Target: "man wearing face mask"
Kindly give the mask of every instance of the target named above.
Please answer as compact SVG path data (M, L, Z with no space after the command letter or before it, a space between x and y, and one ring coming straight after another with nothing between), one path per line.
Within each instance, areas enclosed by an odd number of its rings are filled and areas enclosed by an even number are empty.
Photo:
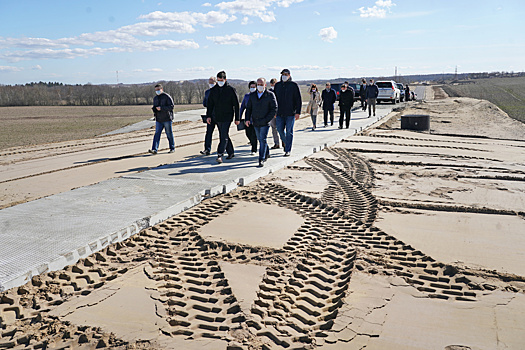
M328 81L326 84L326 89L322 92L321 96L323 108L324 116L324 127L327 127L328 123L328 114L330 114L330 120L332 127L334 120L334 103L336 102L337 96L335 90L331 89L331 85Z
M349 87L346 83L341 85L341 90L339 96L339 106L340 110L339 127L337 128L342 129L344 124L346 116L346 128L349 128L351 116L351 109L353 105L354 101L354 91L352 87Z
M156 96L154 97L152 109L155 117L156 123L155 131L152 148L148 152L153 154L157 154L159 146L162 131L164 128L168 140L170 149L169 153L173 153L175 150L175 146L172 128L173 114L174 103L170 95L164 92L162 84L157 84L155 87Z
M205 137L204 150L199 152L202 154L205 155L211 155L211 149L213 133L217 125L214 117L214 113L212 113L212 117L210 121L206 126L206 132ZM216 77L213 76L209 78L209 89L205 91L203 103L203 107L207 107L207 103L211 89L216 85ZM229 140L226 146L226 150L228 154L233 154L233 147L230 140Z
M374 83L373 79L370 79L370 83L367 87L366 90L366 94L368 109L368 117L371 117L372 109L373 111L373 116L375 116L376 106L376 100L379 93L378 86Z
M209 125L213 116L218 127L220 141L217 150L217 163L222 163L225 150L229 153L226 159L230 159L234 157L234 149L232 144L230 149L228 149L227 144L232 142L229 137L229 128L235 117L235 124L238 125L240 121L239 102L235 88L228 84L226 77L226 73L224 71L220 71L217 75L217 85L211 88L210 91L207 103L207 121Z
M245 131L246 135L250 142L251 146L251 155L255 155L257 151L257 138L254 126L251 124L246 124ZM249 88L250 92L245 95L241 103L240 112L241 118L246 108L250 94L255 92L257 84L255 81L249 81Z
M290 156L293 139L293 129L295 121L299 119L301 111L302 103L300 91L298 85L291 78L289 69L283 69L281 73L281 80L275 85L274 90L278 105L276 122L278 131L281 138L285 143L284 156Z
M263 167L266 159L270 157L270 150L267 141L267 137L271 121L274 117L277 111L277 101L273 92L266 90L266 80L260 77L257 81L257 92L253 92L249 94L246 111L246 124L254 126L259 142L259 167Z

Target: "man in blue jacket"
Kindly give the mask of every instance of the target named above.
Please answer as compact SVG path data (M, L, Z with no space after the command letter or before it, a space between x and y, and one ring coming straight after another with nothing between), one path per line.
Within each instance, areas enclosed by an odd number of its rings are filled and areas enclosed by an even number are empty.
M331 85L328 81L326 84L326 89L322 91L321 95L324 114L324 127L327 127L328 123L328 114L330 114L330 118L331 126L333 126L334 118L334 105L337 99L337 95L334 89L331 88Z
M366 95L368 107L368 118L369 116L370 118L372 109L373 109L373 116L375 116L376 104L376 100L378 96L379 92L378 86L374 83L373 79L370 79L370 84L367 86L366 91Z
M289 69L283 69L281 72L281 80L275 85L274 90L278 105L276 121L278 131L281 138L285 142L284 152L285 152L284 156L290 156L293 139L293 129L295 121L299 119L301 111L302 103L300 91L298 85L291 78Z
M259 167L263 167L266 160L270 156L269 152L270 152L267 142L267 137L271 122L273 119L277 111L277 101L273 92L266 90L266 80L260 77L257 81L257 91L250 93L249 96L246 109L246 125L253 125L259 142Z
M232 145L230 150L227 149L228 142L230 142L229 133L230 126L235 117L235 123L237 126L240 122L239 103L237 94L235 88L228 84L225 71L222 71L217 74L217 85L210 89L210 91L207 103L207 123L210 124L213 116L218 127L220 141L217 150L217 163L222 163L225 150L229 153L226 159L230 159L234 157L234 150Z
M173 113L174 103L170 95L164 92L162 84L157 84L155 87L156 96L154 97L152 109L156 120L156 125L152 148L148 152L153 154L157 154L159 146L162 130L165 129L165 132L168 139L170 149L169 153L173 153L175 150L174 138L172 129Z

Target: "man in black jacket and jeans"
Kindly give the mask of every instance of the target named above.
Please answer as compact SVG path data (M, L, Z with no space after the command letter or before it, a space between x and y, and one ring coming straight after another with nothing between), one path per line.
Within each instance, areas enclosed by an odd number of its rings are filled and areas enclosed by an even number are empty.
M276 121L278 131L282 140L285 144L284 151L285 152L284 156L290 156L293 139L293 129L295 121L299 119L301 111L302 103L300 91L298 85L291 78L289 69L283 69L281 73L281 80L275 85L274 90L278 105Z
M277 111L277 101L273 92L266 90L266 80L260 77L257 81L257 91L250 93L249 96L246 109L246 122L247 126L253 124L257 138L259 141L259 167L264 166L264 163L269 156L269 147L267 143L267 137L270 126L270 123L273 119Z
M339 96L339 106L340 110L339 127L337 128L342 129L343 127L343 123L345 120L346 115L346 128L349 128L351 116L351 109L353 105L354 101L354 91L352 87L347 86L347 84L342 84L341 89Z
M337 99L337 95L334 89L331 88L331 85L328 81L326 84L326 89L322 91L321 97L322 99L322 103L324 114L324 127L327 127L328 123L328 114L330 114L330 120L332 127L334 120L334 104Z
M238 97L235 89L227 83L226 74L224 71L220 71L217 75L217 85L210 89L210 91L207 103L207 121L209 125L212 121L213 114L219 130L219 135L220 141L217 150L217 163L222 163L224 153L229 142L231 143L229 136L229 128L235 116L235 124L238 125L240 121L239 104ZM226 159L230 159L234 157L234 150L232 143Z
M168 139L170 149L169 153L173 153L175 150L174 138L172 129L173 113L174 103L170 95L164 92L162 84L157 84L155 87L156 96L154 97L152 109L156 120L156 125L152 148L148 152L153 154L157 154L159 146L162 130L165 129L165 132Z

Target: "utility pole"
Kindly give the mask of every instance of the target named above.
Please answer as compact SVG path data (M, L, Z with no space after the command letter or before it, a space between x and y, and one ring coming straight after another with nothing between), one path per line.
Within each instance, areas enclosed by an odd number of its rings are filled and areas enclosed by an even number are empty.
M395 66L395 71L394 80L397 80L397 66Z
M455 71L454 80L457 81L457 66L456 64Z
M117 86L119 83L118 71L118 69L116 72Z

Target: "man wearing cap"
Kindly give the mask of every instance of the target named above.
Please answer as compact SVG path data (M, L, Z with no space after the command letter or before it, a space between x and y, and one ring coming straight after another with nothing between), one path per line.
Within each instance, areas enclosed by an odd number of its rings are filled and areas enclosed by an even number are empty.
M285 152L284 156L290 156L293 139L293 129L295 120L299 119L301 111L302 103L300 91L298 85L292 80L289 69L283 69L281 72L281 80L275 84L274 91L278 103L276 122L278 131L281 138L285 143L284 152Z

